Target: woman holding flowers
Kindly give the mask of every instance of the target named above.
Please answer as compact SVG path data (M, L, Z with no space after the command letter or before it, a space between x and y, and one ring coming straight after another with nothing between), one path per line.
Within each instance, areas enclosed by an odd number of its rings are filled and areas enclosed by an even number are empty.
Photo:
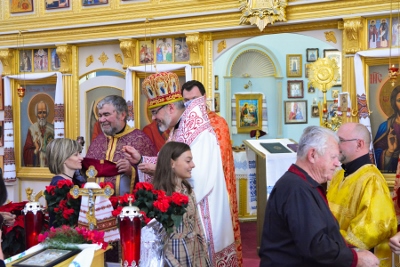
M69 190L73 185L73 176L76 170L80 170L82 167L82 162L83 158L80 154L82 149L81 145L77 141L66 138L58 138L53 140L47 145L46 152L46 157L49 169L51 173L55 174L51 181L50 186L46 188L45 194L48 207L50 220L48 225L56 227L66 223L62 220L70 220L78 216L73 216L77 211L73 207L67 206L74 202L69 194ZM63 214L56 215L61 209ZM79 199L79 203L76 203L79 208L80 203ZM71 222L70 225L75 223Z
M192 154L189 146L183 143L177 142L167 142L159 152L153 184L155 189L164 190L167 195L171 196L173 201L181 201L178 199L174 199L174 193L178 192L187 196L188 200L187 212L183 216L182 222L180 223L179 227L175 227L173 232L169 235L168 244L166 249L165 258L167 264L174 267L181 266L195 267L200 266L210 266L210 262L208 257L207 248L205 241L204 230L202 226L197 208L195 196L191 186L186 179L191 178L191 171L195 166L192 160Z

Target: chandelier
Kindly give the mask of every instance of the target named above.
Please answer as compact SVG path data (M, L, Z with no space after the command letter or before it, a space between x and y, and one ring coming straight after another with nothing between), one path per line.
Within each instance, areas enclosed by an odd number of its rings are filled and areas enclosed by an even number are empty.
M392 62L392 53L393 33L392 37L389 43L389 68L388 66L389 74L388 73L391 84L393 87L400 73L399 70L400 63L396 66L397 65ZM392 30L392 33L396 32L396 43L398 51L399 49L399 41L400 37L398 36L400 33L400 29L399 25L400 21L399 19L400 5L400 1L398 1L397 20L397 24L396 29ZM392 6L392 2L391 0L390 11L390 22L392 26L394 24L392 18L392 10L393 10ZM400 56L399 59L400 61Z

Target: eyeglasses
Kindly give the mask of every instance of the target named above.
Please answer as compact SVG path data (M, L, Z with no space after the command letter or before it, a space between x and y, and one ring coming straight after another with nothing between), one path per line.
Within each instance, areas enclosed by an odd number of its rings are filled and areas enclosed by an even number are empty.
M339 141L340 143L352 141L357 141L360 139L345 139L339 138Z
M164 105L159 108L155 110L152 110L151 112L152 116L156 116L161 109L167 105Z

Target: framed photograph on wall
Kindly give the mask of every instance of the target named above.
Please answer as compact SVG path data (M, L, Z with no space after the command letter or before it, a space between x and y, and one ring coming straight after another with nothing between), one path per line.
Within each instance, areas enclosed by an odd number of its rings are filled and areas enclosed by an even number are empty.
M29 50L20 50L19 53L19 67L21 72L32 72L32 58L33 50L31 49Z
M108 4L108 0L82 0L82 5L85 6L101 5Z
M342 64L342 56L340 51L336 49L325 49L324 52L324 57L327 58L335 60L336 63L339 68L339 75L336 84L333 86L341 86Z
M59 70L61 66L60 63L61 65L60 59L56 52L56 48L52 48L51 50L50 48L51 65L51 70L53 71L57 71Z
M288 98L303 98L304 96L303 80L290 80L288 81L287 82L287 86Z
M319 49L317 48L310 48L306 49L306 61L309 62L315 62L319 57Z
M164 63L173 62L172 48L173 46L172 42L172 38L158 38L156 41L156 49L155 47L156 53L156 62L159 63Z
M367 21L368 27L368 49L381 48L386 48L390 46L390 39L391 35L393 41L392 45L396 46L398 38L399 31L397 29L398 21L397 23L397 18L393 18L392 23L392 34L390 33L390 29L389 25L390 21L390 17L377 19L373 18Z
M154 61L154 56L153 41L149 41L145 40L147 41L139 41L139 60L140 64L153 63Z
M20 13L31 12L34 10L33 1L34 0L9 0L10 6L10 13ZM4 4L3 5L4 7Z
M287 77L302 77L302 55L300 54L288 54L286 57L286 71Z
M33 63L34 61L34 72L48 72L49 70L49 58L48 49L44 49L40 48L42 49L35 49L33 50L34 58Z
M311 105L311 117L314 118L318 118L319 116L319 106L317 105Z
M262 94L235 94L236 104L236 118L238 133L248 133L253 130L261 129L262 125Z
M285 117L285 124L306 124L307 122L307 101L305 100L296 100L292 101L284 101Z
M46 5L46 10L49 10L61 8L66 8L70 6L69 3L70 0L47 0L45 1Z
M190 55L188 46L186 42L186 37L179 37L174 39L174 62L188 62L190 58Z
M315 89L311 82L308 82L307 89L308 87L308 93L315 93Z
M218 112L216 113L220 112L220 93L214 93L214 102L215 112Z

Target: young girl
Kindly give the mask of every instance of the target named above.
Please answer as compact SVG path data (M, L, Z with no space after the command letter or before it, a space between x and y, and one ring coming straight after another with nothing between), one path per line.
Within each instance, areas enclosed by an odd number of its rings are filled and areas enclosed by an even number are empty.
M187 179L191 177L191 171L195 166L193 162L190 147L186 144L178 142L168 142L162 148L159 153L153 182L155 189L166 191L167 195L172 195L173 192L178 192L187 195L189 199L187 211L183 216L181 224L169 237L165 258L166 262L169 266L179 267L184 266L197 267L210 266L210 263L207 252L207 247L205 241L204 230L201 223L196 203L194 192Z

